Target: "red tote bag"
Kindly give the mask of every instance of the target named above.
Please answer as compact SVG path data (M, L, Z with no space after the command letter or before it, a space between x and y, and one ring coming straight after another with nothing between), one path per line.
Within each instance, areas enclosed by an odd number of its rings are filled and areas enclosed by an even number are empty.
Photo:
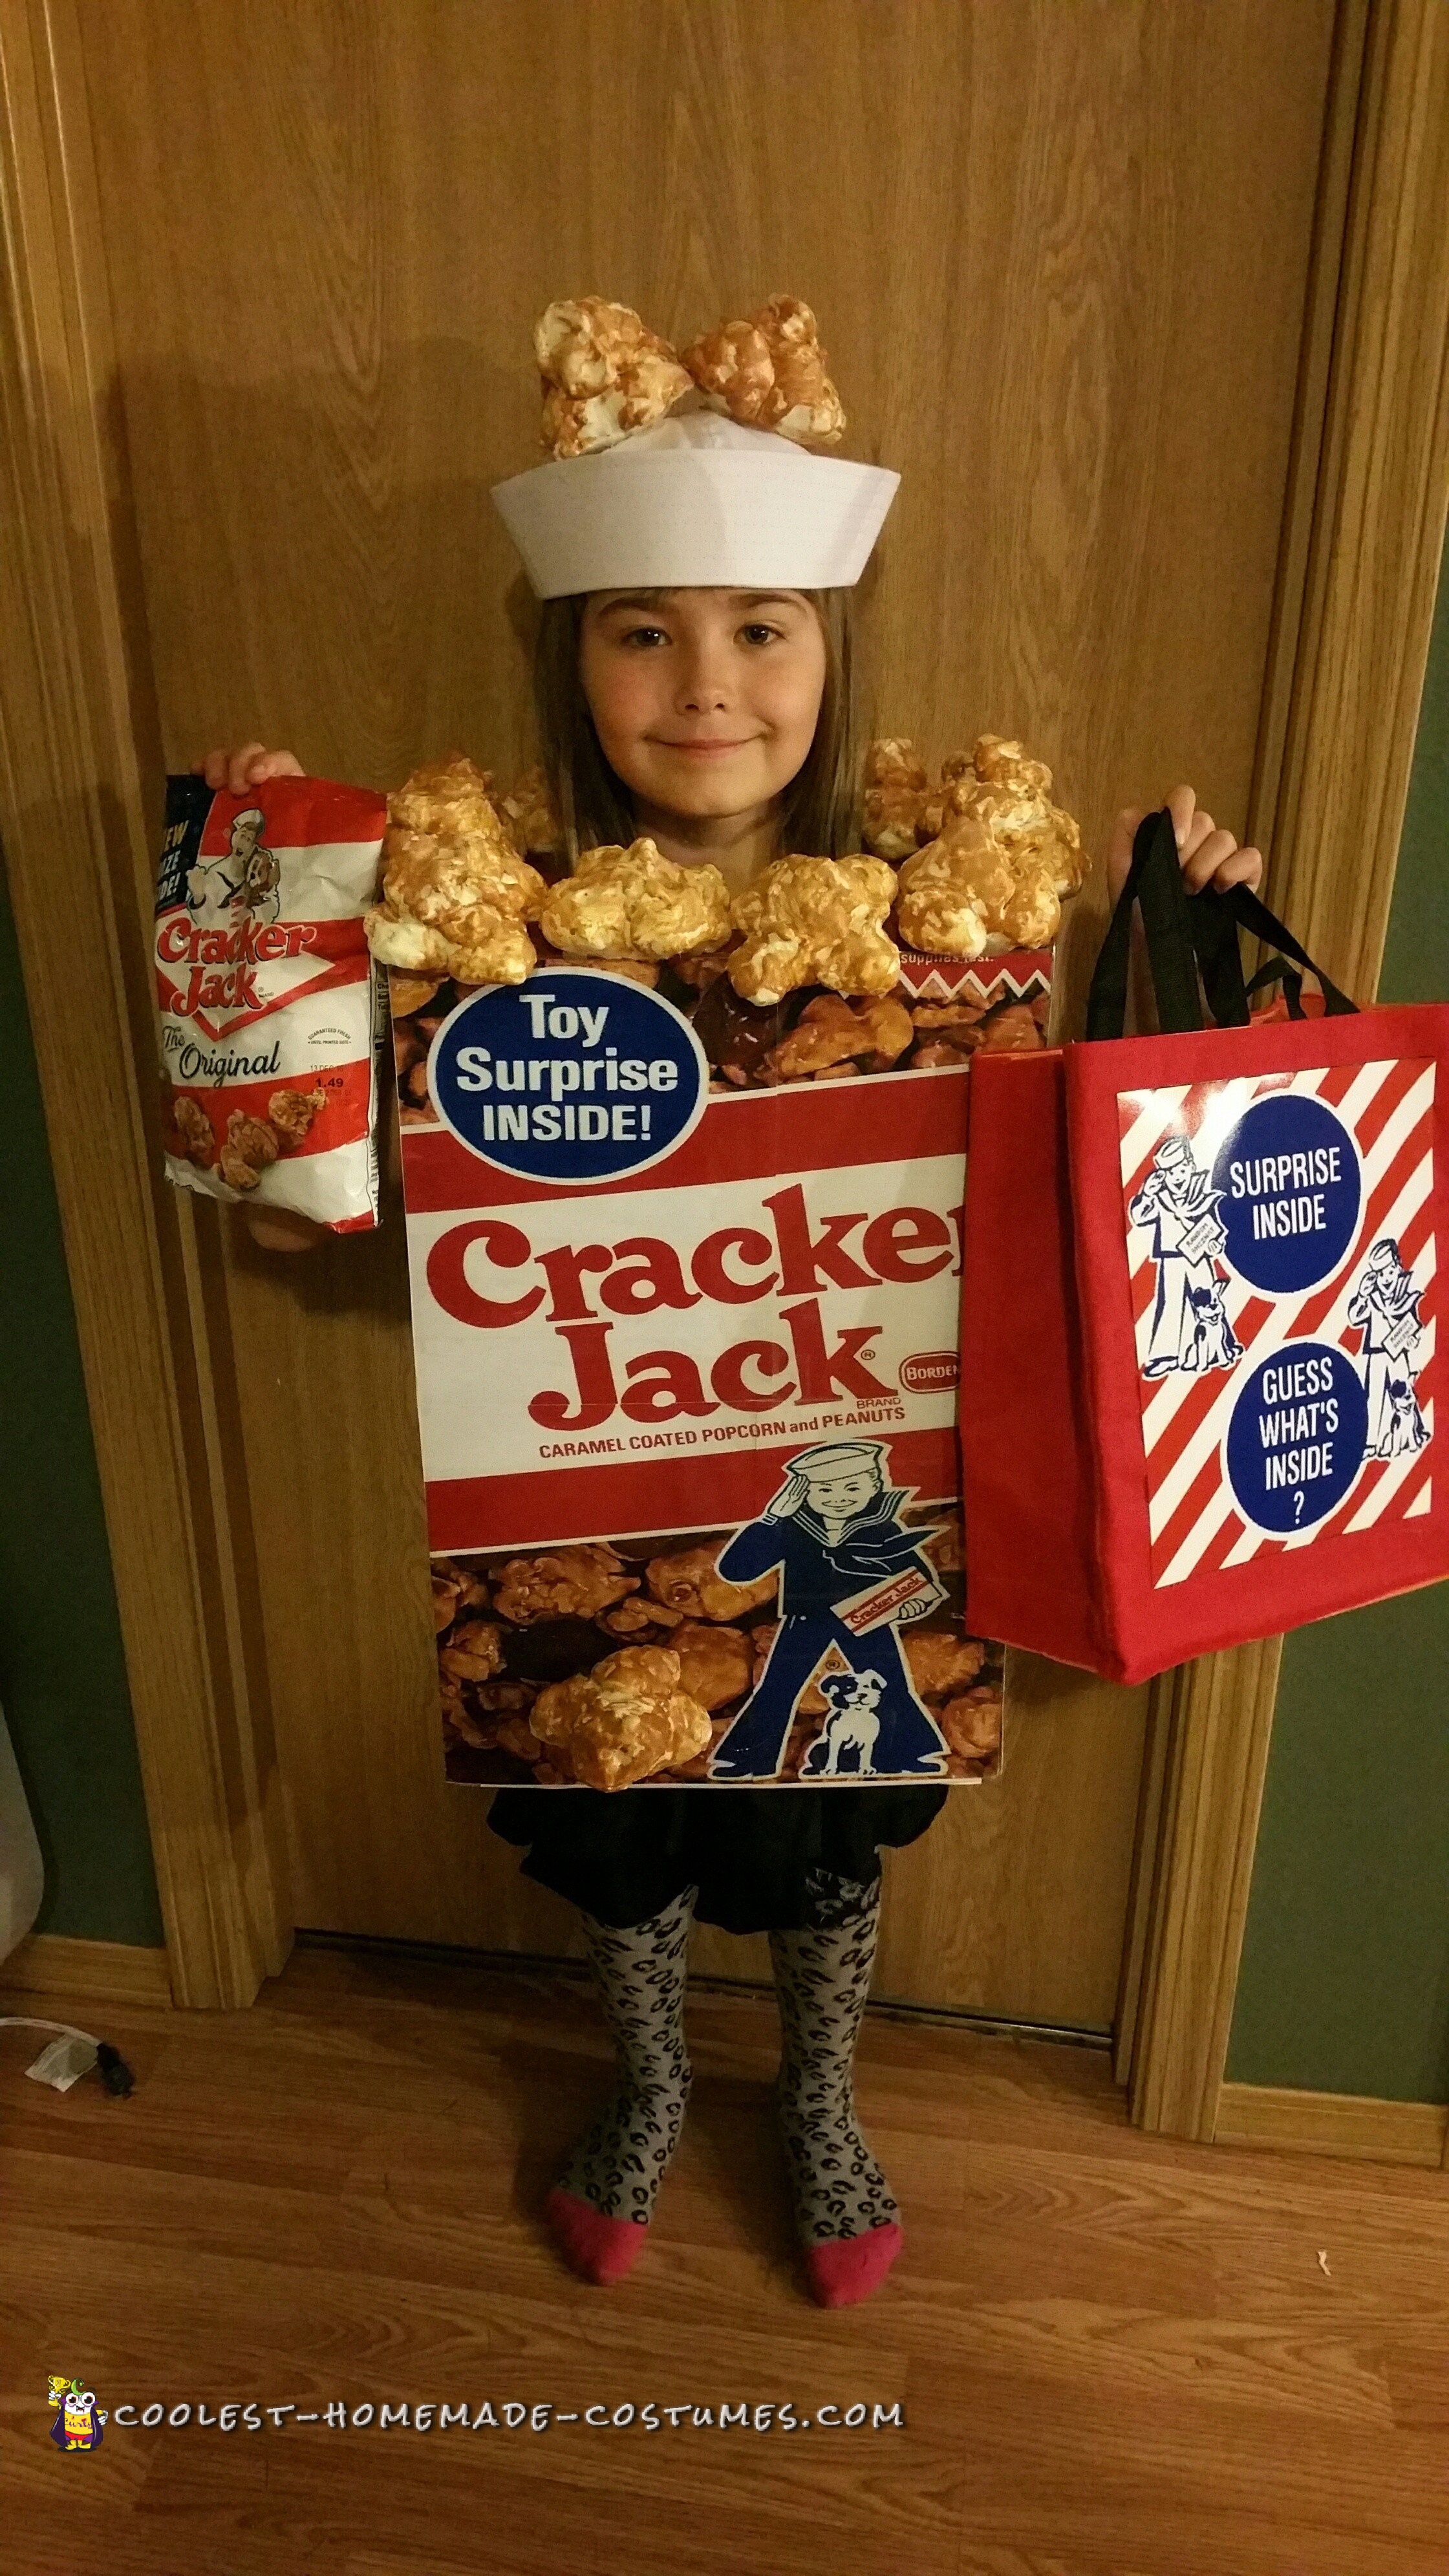
M970 1629L1132 1683L1186 1660L1413 1589L1449 1574L1449 1457L1439 1446L1438 1263L1449 1234L1445 1130L1449 1005L1356 1009L1322 977L1323 1015L1303 1017L1300 977L1280 960L1253 980L1284 980L1290 1017L1251 1021L1236 944L1239 923L1305 966L1303 951L1251 895L1184 897L1169 817L1145 821L1093 981L1088 1041L1035 1055L978 1057L972 1068L966 1208L961 1415ZM1163 1035L1121 1038L1133 902L1140 902ZM1198 975L1219 1023L1203 1027Z

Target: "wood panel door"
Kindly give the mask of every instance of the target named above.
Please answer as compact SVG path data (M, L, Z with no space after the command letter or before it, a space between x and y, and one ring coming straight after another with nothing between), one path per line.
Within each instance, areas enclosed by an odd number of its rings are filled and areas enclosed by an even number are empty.
M487 492L537 453L529 325L554 293L607 292L677 339L782 287L817 306L851 418L847 450L901 467L904 489L863 596L874 716L944 752L985 729L1026 736L1100 852L1113 808L1188 776L1220 818L1242 828L1259 731L1334 26L1333 0L1090 0L428 0L311 0L87 0L69 114L92 128L118 355L110 403L120 543L134 557L168 765L223 739L289 743L314 771L385 786L453 744L502 769L528 754L527 596ZM301 1925L536 1951L569 1947L572 1920L486 1831L484 1798L443 1786L437 1749L401 1224L395 1202L379 1235L281 1263L223 1225L225 1292ZM1105 2028L1117 1988L1142 1752L1144 1698L1016 1657L1003 1779L952 1795L942 1824L893 1864L878 1990L920 2003ZM700 1964L756 1974L760 1949L703 1934ZM1085 896L1070 946L1079 962L1092 926Z

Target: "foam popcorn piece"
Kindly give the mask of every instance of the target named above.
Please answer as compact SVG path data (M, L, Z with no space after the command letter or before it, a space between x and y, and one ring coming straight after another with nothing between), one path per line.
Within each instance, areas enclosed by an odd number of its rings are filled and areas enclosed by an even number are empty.
M793 854L773 863L731 906L735 926L745 937L727 966L731 984L745 1001L770 1006L801 985L821 983L845 997L889 993L899 980L900 954L882 927L896 895L895 872L878 857L853 856L837 860Z
M817 321L810 307L797 299L777 293L749 319L728 322L701 336L684 353L684 364L711 407L746 425L764 428L802 443L835 444L844 432L845 417L837 389L829 377L827 356L819 341Z
M1087 865L1076 820L1051 801L1052 772L1045 764L1027 757L1019 741L987 734L978 738L969 770L953 762L950 780L943 775L948 810L981 818L1023 877L1040 876L1059 897L1075 891L1086 879Z
M496 799L498 813L518 854L526 859L530 854L553 855L562 845L562 830L542 767L535 765L522 773L510 790Z
M543 878L520 855L489 797L489 778L461 755L420 768L388 801L389 820L383 846L382 902L365 915L367 942L374 957L387 966L422 975L450 974L472 983L522 983L536 959L524 922L537 916L544 894Z
M905 860L900 872L897 919L902 937L910 946L938 954L971 958L981 956L1017 892L1016 876L984 825L970 816L957 816L940 838Z
M731 932L730 898L722 873L712 865L682 867L663 856L651 839L641 838L626 849L613 844L582 852L572 874L548 891L539 922L545 938L564 955L654 961L718 948Z
M928 773L912 741L905 738L879 738L871 744L864 769L863 829L867 850L896 864L915 851L924 836L920 825L930 792Z
M1048 946L1060 929L1061 901L1081 884L1087 871L1078 825L1050 799L1051 771L1026 755L1019 741L983 734L969 762L957 754L943 764L941 785L922 798L917 831L934 833L920 852L903 859L899 927L908 944L939 953L966 957Z
M692 386L692 379L668 343L649 329L633 309L597 296L551 302L534 327L534 348L544 387L542 441L556 459L574 458L615 444L634 431L655 425Z

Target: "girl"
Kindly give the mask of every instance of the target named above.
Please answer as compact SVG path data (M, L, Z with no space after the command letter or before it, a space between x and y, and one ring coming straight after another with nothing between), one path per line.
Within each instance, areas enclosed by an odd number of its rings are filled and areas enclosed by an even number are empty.
M738 890L780 853L855 851L858 746L852 690L850 594L895 491L894 475L804 453L782 437L695 412L672 419L604 453L539 467L496 495L544 602L536 653L537 708L544 755L571 852L646 835L679 864L714 863ZM784 2038L776 2101L810 2290L827 2307L860 2301L884 2280L903 2242L896 2201L854 2118L852 2064L876 1946L883 1849L917 1840L942 1808L945 1787L500 1791L491 1827L524 1850L523 1871L575 1903L619 2059L617 2088L570 2158L547 2208L563 2256L591 2282L617 2283L636 2261L679 2133L691 2080L682 2024L691 1921L769 1935ZM1184 785L1168 797L1188 888L1259 882L1262 858L1215 824ZM240 793L300 765L255 743L199 763L211 787ZM1118 815L1108 864L1114 890L1125 875L1139 812ZM259 1211L248 1220L272 1243L301 1241L301 1226Z

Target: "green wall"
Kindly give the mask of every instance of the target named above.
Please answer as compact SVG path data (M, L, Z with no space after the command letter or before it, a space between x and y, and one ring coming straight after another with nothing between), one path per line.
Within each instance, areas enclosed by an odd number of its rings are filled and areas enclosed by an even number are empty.
M1449 1585L1443 1585L1296 1633L1286 1645L1227 2072L1231 2080L1408 2100L1449 2101ZM1385 1001L1449 999L1449 577L1442 578L1380 992Z
M6 1164L0 1258L0 1694L45 1862L45 1892L37 1930L136 1944L158 1944L162 1933L98 1480L12 916L0 873L0 1088L7 1103Z

